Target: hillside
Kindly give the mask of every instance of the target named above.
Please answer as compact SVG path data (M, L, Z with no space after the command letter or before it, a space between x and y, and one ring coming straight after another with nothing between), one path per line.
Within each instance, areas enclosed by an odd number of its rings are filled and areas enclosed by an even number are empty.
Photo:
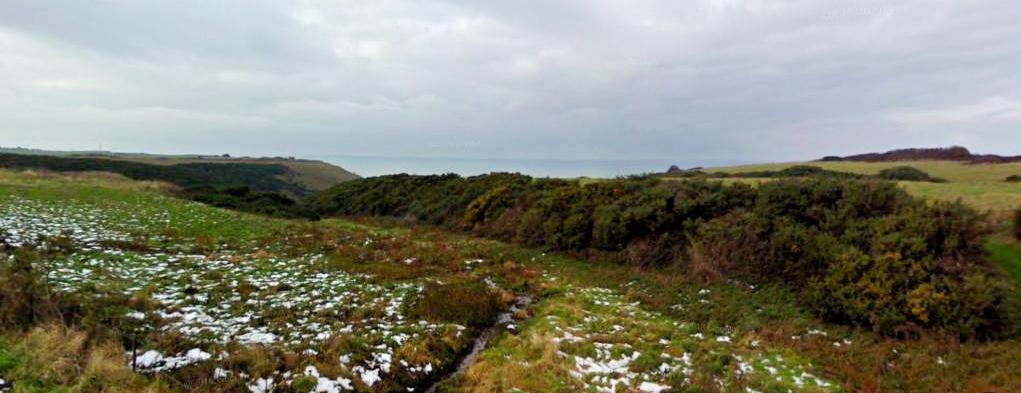
M1021 380L1013 371L1021 361L1021 343L1016 339L975 342L928 334L906 341L843 324L826 323L805 311L792 287L727 280L706 283L670 269L642 269L457 234L430 227L407 228L366 218L310 222L272 219L167 198L136 182L102 177L60 177L0 171L0 359L0 391L251 392L370 392L423 391L439 381L439 392L660 392L1017 391ZM474 345L480 345L478 356L451 375Z
M291 194L297 196L326 189L342 182L358 178L359 176L340 167L322 161L299 159L291 157L264 157L260 158L195 155L161 155L141 153L121 153L101 151L54 151L18 148L0 148L0 154L11 154L86 159L102 159L116 161L124 161L151 165L172 166L186 164L244 164L238 167L253 165L278 166L285 168L272 175L289 186L285 187ZM284 189L260 189L260 191L281 191Z
M833 156L825 157L819 161L878 162L921 161L952 161L972 163L1000 163L1021 162L1021 156L1004 156L988 154L974 154L965 147L955 146L946 148L917 148L890 150L884 153L868 153L841 157Z

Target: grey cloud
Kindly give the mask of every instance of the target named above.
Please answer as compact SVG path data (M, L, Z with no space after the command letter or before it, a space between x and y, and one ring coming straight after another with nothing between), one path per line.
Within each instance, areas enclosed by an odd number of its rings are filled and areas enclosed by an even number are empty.
M750 1L365 1L39 1L13 0L0 3L0 134L3 144L58 148L93 148L99 141L119 150L229 152L248 154L318 154L562 158L651 158L787 160L908 146L929 146L963 143L987 152L1018 153L1021 139L1011 137L1021 96L1021 24L1021 6L995 1L906 1L902 2Z

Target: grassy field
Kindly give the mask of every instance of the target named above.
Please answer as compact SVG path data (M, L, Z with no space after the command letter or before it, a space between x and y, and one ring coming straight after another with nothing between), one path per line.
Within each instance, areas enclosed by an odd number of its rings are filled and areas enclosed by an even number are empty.
M830 170L873 175L884 169L899 166L910 166L923 170L932 176L945 179L947 183L905 182L900 183L906 190L915 195L926 198L953 201L960 200L976 208L990 211L996 216L1005 216L1008 212L1021 206L1021 183L1010 183L1004 180L1010 175L1021 175L1021 163L999 164L969 164L947 161L909 161L907 162L882 162L878 163L856 162L817 162L764 164L729 167L709 168L707 172L724 172L735 174L746 172L769 170L778 170L797 165L811 165ZM761 179L749 179L753 181L761 181Z
M273 219L223 210L161 196L159 183L140 183L100 174L66 175L0 172L0 267L24 256L25 248L42 247L31 263L42 275L48 296L77 300L83 317L69 323L37 322L26 330L3 329L0 340L0 392L246 392L421 391L440 379L439 392L985 392L1021 391L1021 341L964 342L948 337L927 335L905 341L820 322L798 308L793 292L781 287L756 287L738 282L704 285L668 270L655 271L584 261L568 256L382 220L329 220L313 223ZM444 378L483 331L487 308L508 309L521 298L531 299L530 306L516 309L493 328L494 339L466 369L451 378ZM990 249L1018 274L1013 245L995 242ZM12 276L0 276L0 291L12 283Z

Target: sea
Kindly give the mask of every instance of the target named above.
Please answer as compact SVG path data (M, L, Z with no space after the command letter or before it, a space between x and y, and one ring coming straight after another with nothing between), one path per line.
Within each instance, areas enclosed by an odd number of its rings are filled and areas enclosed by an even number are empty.
M366 177L403 173L424 175L454 173L464 176L470 176L495 172L515 172L537 177L568 178L588 177L593 178L608 178L664 172L673 164L683 169L737 165L748 163L735 160L693 160L671 159L625 159L603 160L589 159L581 160L559 159L456 158L438 157L395 157L339 155L308 156L308 158L320 160L342 167L361 176Z

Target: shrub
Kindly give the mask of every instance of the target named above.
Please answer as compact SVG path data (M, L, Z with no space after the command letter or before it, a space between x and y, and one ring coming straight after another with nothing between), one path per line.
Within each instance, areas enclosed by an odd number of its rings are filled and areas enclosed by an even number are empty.
M275 192L258 192L253 190L248 186L239 186L218 188L210 186L188 188L178 193L180 197L213 206L276 217L291 218L317 218L302 205L298 205L295 200L284 194Z
M803 165L797 165L778 170L774 170L754 171L728 175L721 172L719 177L734 177L757 178L802 178L806 177L823 178L855 179L864 177L863 175L847 172L834 171L815 166Z
M1021 175L1009 175L1005 180L1006 182L1015 183L1021 182Z
M1016 240L1021 241L1021 207L1020 207L1014 211L1013 216L1013 234Z
M39 258L39 254L26 250L17 250L14 254L4 260L0 257L0 326L8 329L25 330L31 327L38 321L51 314L53 310L50 298L46 292L45 277L32 263Z
M886 180L905 181L934 182L946 182L943 179L931 177L928 173L910 166L898 166L881 170L877 176L882 179Z

